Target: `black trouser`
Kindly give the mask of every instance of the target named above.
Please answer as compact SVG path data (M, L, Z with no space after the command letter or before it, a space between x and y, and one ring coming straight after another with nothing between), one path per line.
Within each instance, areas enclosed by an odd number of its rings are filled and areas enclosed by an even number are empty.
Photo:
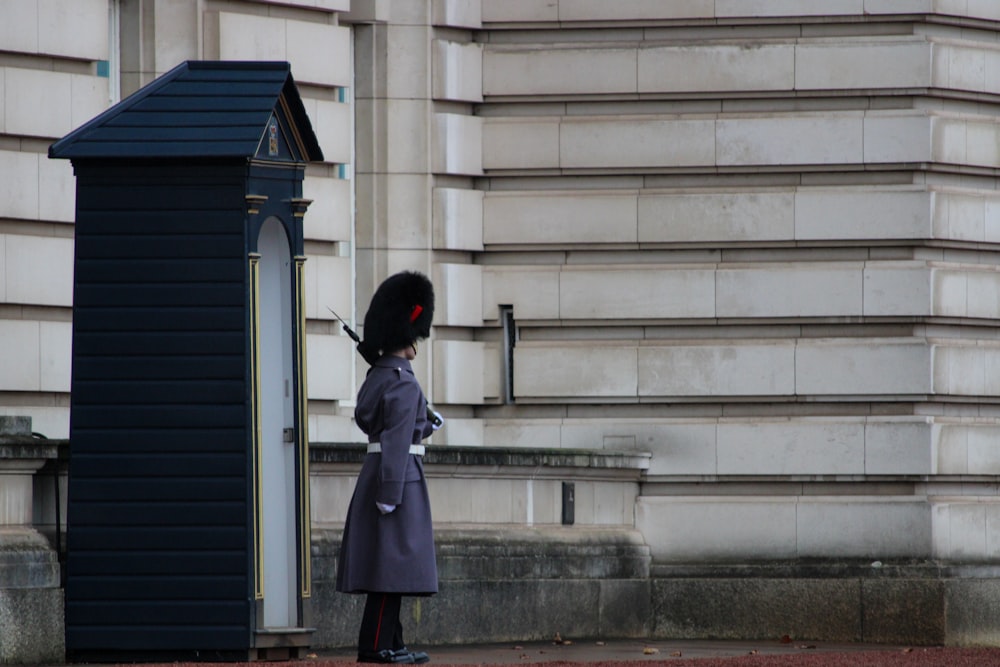
M368 593L359 634L358 647L359 653L375 653L386 649L395 650L404 648L401 623L399 618L400 614L402 595L394 593Z

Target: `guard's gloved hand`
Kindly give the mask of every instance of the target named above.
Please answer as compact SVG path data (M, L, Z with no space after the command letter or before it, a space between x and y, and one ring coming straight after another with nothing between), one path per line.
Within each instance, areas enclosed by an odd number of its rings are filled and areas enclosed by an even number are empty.
M430 411L433 415L435 419L431 420L432 423L432 429L435 431L439 430L443 426L444 418L436 410L430 409Z
M384 515L392 512L396 509L396 505L386 504L380 503L376 501L376 506L380 513Z

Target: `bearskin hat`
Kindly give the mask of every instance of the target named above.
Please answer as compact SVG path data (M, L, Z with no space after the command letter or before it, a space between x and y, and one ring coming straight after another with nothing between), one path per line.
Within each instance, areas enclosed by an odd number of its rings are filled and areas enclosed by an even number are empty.
M402 349L421 339L429 337L434 312L434 295L432 283L426 276L418 272L404 271L391 276L381 283L373 296L364 319L364 339L357 347L367 362L372 363L383 354Z

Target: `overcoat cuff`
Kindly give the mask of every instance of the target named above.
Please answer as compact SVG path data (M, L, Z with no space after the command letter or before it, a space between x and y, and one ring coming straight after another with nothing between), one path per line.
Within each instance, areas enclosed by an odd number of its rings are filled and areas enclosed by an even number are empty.
M401 504L403 492L404 481L392 481L382 480L379 490L377 494L376 501L388 505L397 505Z

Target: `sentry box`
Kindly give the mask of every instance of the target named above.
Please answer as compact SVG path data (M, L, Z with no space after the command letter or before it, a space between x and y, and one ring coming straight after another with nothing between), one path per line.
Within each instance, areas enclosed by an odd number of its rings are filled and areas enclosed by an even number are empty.
M286 62L185 62L49 147L49 157L71 159L77 181L66 597L66 652L73 660L179 655L240 658L293 657L310 642L310 545L303 279L303 178L306 163L324 159Z

